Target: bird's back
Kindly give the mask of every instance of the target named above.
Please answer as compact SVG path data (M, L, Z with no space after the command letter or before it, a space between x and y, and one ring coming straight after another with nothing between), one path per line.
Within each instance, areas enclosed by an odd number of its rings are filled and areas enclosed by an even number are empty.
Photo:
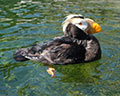
M89 53L91 54L92 53L86 51L90 51L93 50L94 52L94 47L96 50L96 46L98 50L99 44L97 44L99 42L92 40L94 39L82 40L78 40L67 37L63 37L65 36L56 38L49 42L48 43L38 44L30 48L20 49L15 53L14 58L19 61L30 60L28 59L32 60L37 61L48 64L71 64L84 62L89 61L89 59L91 59L91 60L95 58L95 56L89 56L88 52ZM87 47L89 47L93 44L92 43L97 43L92 45L92 49L88 48L87 50ZM89 45L85 45L87 44L87 41ZM97 52L100 50L96 51ZM91 57L93 58L89 58L90 57ZM96 52L95 54L97 54ZM88 59L86 59L87 57Z

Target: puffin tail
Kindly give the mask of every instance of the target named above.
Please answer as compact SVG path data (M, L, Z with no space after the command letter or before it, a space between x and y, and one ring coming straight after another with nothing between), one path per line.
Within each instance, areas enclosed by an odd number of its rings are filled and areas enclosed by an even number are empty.
M24 55L28 54L29 49L27 48L21 48L20 50L19 48L13 56L16 61L22 61L20 62L25 61L29 60L29 59L24 57L26 56Z

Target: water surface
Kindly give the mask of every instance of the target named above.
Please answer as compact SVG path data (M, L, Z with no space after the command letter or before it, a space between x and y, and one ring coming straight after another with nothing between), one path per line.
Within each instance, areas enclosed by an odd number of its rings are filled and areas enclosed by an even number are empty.
M120 0L99 0L101 1L95 0L55 0L36 0L30 1L12 0L11 2L8 0L0 1L0 96L119 96L120 94L120 35ZM70 65L60 66L58 65L54 66L56 70L56 78L51 78L46 71L49 68L41 63L31 61L21 62L17 62L13 59L13 55L16 49L29 47L35 44L40 42L44 42L53 38L57 36L63 35L61 23L64 21L64 17L72 13L81 14L89 18L93 19L102 26L102 32L98 33L99 34L94 34L98 39L100 43L102 50L102 58L99 60L94 62L81 64Z

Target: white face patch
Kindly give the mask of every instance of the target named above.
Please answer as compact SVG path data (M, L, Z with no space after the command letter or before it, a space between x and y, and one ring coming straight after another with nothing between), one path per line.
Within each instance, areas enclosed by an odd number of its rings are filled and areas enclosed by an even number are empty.
M73 24L76 26L80 29L84 31L85 33L86 28L87 30L88 24L85 20L81 20L79 23Z
M66 30L67 27L70 23L74 25L85 32L87 34L85 30L87 29L88 25L87 21L85 20L87 19L81 18L78 17L83 15L78 14L80 15L74 14L70 14L72 15L68 15L66 19L63 23L62 26L63 24L63 31L65 34Z

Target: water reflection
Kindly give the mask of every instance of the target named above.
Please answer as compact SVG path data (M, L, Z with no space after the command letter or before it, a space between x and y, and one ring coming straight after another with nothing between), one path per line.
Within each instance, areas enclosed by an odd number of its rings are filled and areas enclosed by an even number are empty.
M60 76L56 77L61 79L59 80L65 83L69 83L67 82L71 83L69 82L83 83L83 84L86 83L86 84L89 83L87 84L92 83L97 83L97 79L98 80L100 79L100 75L97 74L99 74L99 70L97 70L97 66L98 68L101 64L100 65L99 61L97 61L95 62L83 64L68 65L62 66L58 66L55 68L57 72L58 72L62 75Z

